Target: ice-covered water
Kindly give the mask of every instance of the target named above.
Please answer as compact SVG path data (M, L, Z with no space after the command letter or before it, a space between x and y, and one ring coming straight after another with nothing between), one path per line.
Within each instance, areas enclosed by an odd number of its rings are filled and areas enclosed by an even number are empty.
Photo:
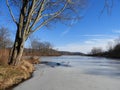
M66 65L67 67L67 65L71 67L72 69L72 67L76 67L84 70L84 73L90 74L101 75L115 76L119 77L120 75L120 60L111 59L96 57L79 56L78 56L61 56L57 57L41 57L41 61L46 61L50 63L48 64L54 67L55 66L60 66L55 64L57 63L61 63L62 66Z

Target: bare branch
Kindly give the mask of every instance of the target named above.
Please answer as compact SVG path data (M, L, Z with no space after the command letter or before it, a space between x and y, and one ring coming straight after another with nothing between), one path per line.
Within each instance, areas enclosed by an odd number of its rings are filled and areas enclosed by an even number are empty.
M13 20L16 24L18 24L14 16L12 11L8 2L8 0L6 0L6 4L10 13L11 16Z
M32 26L33 28L35 24L39 21L41 17L40 17L42 12L44 9L44 5L46 0L42 0L42 2L40 4L39 10L37 16L34 21L30 28L31 30Z
M27 12L29 12L27 17L26 24L24 30L27 30L31 21L34 8L35 8L35 1L37 0L33 0L32 4L29 11Z
M52 17L49 18L43 22L37 27L33 30L30 32L32 33L38 30L45 25L50 21L62 13L66 7L68 3L69 2L66 2L62 9L61 9L53 14Z
M101 16L104 12L105 9L107 9L107 13L110 14L111 14L112 9L114 4L114 1L112 0L109 1L107 0L105 0L104 6L102 10L101 9L100 18ZM110 2L110 1L111 1L111 5Z

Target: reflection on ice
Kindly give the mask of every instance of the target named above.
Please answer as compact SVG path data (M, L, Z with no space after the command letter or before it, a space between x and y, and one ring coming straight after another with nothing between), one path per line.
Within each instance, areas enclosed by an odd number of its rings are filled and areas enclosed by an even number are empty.
M41 64L45 64L46 65L54 68L55 67L59 66L70 67L69 62L65 63L67 62L60 62L62 63L50 61L41 61Z

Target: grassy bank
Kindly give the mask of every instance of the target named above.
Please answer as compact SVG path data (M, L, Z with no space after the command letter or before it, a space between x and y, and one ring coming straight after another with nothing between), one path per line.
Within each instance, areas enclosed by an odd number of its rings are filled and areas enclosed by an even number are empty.
M31 59L29 60L22 60L20 64L17 66L12 66L6 65L0 66L0 90L4 90L13 86L20 83L21 82L31 77L34 70L35 70L34 65L34 64L39 63L38 59Z

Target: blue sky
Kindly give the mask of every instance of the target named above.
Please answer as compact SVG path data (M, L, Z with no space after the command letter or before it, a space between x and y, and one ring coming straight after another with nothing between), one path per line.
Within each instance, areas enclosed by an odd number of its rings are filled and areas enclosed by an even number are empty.
M102 47L104 50L107 49L108 42L113 42L116 38L120 36L119 33L120 35L120 1L118 0L113 0L115 1L112 10L111 14L108 14L106 9L105 9L103 14L101 15L100 13L104 6L104 0L89 0L90 2L87 8L85 9L80 13L83 17L81 20L77 21L70 20L72 21L69 22L73 25L71 26L67 26L63 24L58 23L53 25L51 28L43 28L40 30L34 33L34 37L42 39L40 40L43 41L47 41L51 42L54 46L55 49L61 50L72 51L83 52L85 53L90 52L91 48L94 47ZM0 26L6 26L12 33L12 37L14 37L16 28L9 15L10 14L1 14L0 19ZM8 9L0 8L3 9L8 13L7 10ZM26 45L27 47L27 44Z

